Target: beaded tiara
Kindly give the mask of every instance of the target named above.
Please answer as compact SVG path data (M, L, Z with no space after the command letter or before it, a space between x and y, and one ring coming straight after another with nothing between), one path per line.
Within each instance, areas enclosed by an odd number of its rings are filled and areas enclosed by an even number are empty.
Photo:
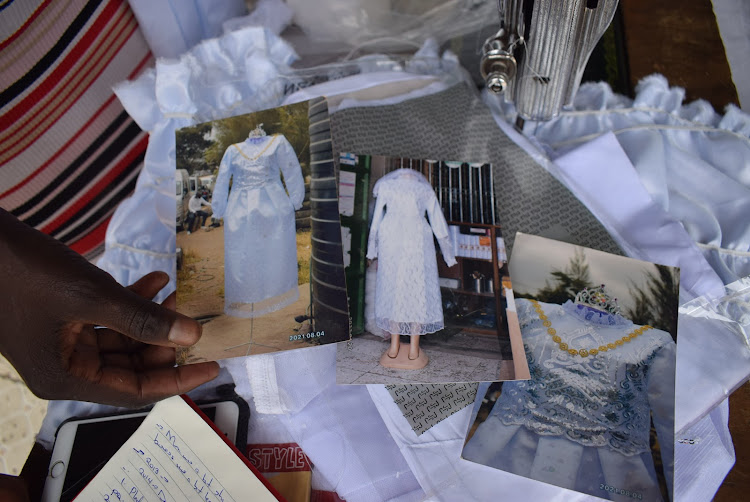
M612 297L606 292L604 283L600 286L593 288L585 288L576 294L575 301L578 304L584 305L613 314L620 314L620 308L617 303L617 299Z

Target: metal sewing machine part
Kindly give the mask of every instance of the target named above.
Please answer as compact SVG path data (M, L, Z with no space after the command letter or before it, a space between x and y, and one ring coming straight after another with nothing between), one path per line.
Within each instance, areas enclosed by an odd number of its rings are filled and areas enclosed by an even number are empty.
M484 42L480 70L488 89L496 93L504 93L506 100L513 102L521 119L540 121L549 120L558 114L563 106L571 103L580 83L586 64L596 44L613 19L618 0L498 0L500 30Z

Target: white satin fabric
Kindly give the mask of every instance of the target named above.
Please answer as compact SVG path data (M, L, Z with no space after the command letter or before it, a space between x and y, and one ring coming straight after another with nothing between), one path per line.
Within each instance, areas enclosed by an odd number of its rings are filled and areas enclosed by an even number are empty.
M724 115L717 114L707 102L699 100L688 104L683 104L685 93L683 89L669 86L664 76L654 75L641 80L636 89L637 94L634 100L613 93L607 84L583 84L576 95L572 109L545 123L527 124L526 129L553 159L610 131L614 134L636 171L640 181L653 201L682 225L725 284L750 275L750 226L746 220L750 210L750 116L733 105L728 106ZM487 102L502 116L509 117L513 110L488 97Z
M129 4L135 15L152 52L157 57L178 57L193 47L203 39L219 36L222 32L222 24L227 20L245 14L247 10L244 0L191 0L176 2L168 0L129 0Z
M295 211L302 207L305 193L304 179L295 151L283 135L251 137L241 143L232 145L223 154L213 193L213 216L224 220L224 242L225 314L247 318L260 316L281 309L299 299Z
M335 346L324 347L237 359L229 368L240 392L258 406L250 428L263 426L259 418L277 412L292 438L299 443L314 463L327 467L327 483L348 500L416 500L427 494L429 500L496 500L500 494L512 500L591 500L591 497L460 460L460 452L472 412L466 407L417 438L384 386L335 387ZM174 130L179 127L280 105L283 98L283 80L277 78L296 57L290 46L267 30L249 28L204 42L176 60L159 60L156 67L135 81L119 85L116 91L126 109L150 136L149 147L134 195L119 207L108 228L105 253L98 264L126 285L155 269L169 271L172 280L159 299L174 289L175 218L174 191ZM734 461L720 408L716 408L683 433L697 432L705 448L677 449L676 492L691 500L708 500ZM435 82L402 96L392 93L383 103L441 90L442 83L462 80L462 69L445 65L435 51L436 68L410 67L410 71L438 77ZM51 402L39 440L50 444L59 421L72 415L96 413L104 408L83 403ZM625 225L619 242L629 243L633 256L645 259L666 243L659 241L653 245L638 225ZM622 110L622 116L656 118L674 111L674 102L655 100L652 111ZM338 94L372 85L365 74L330 83ZM737 155L735 139L714 147L704 141L703 155ZM554 171L549 160L510 128L509 135L527 148L540 163ZM643 205L637 221L664 220L665 209L654 217L654 206ZM681 262L686 272L699 282L704 269L691 259ZM702 387L693 394L696 410L716 401L714 393L707 400ZM695 248L678 247L663 251L678 261ZM735 138L743 134L716 133L710 124L697 134ZM404 71L393 71L379 77L379 83L404 78ZM383 104L360 97L348 103L351 107ZM675 153L669 141L656 141L655 151ZM363 73L383 69L369 60L359 64ZM594 120L593 135L606 129L606 123ZM572 129L572 141L588 133ZM318 92L309 87L301 101ZM639 179L648 180L647 172L636 171ZM662 169L660 162L652 158L656 172ZM299 379L300 372L315 377ZM613 104L623 99L610 96ZM609 116L608 110L593 115ZM649 142L640 145L647 151Z
M142 129L150 133L143 169L138 179L135 193L118 207L107 229L104 254L97 263L123 284L131 284L150 271L161 270L170 273L170 283L157 299L162 299L175 288L175 230L176 210L174 202L175 152L175 129L214 119L277 106L283 98L283 86L276 80L280 73L289 71L289 64L297 57L289 45L268 31L250 27L221 38L207 40L177 60L158 59L155 69L146 72L136 80L122 83L114 89L125 108Z
M721 36L734 83L742 109L746 112L750 111L750 28L750 4L745 0L712 0L713 9Z

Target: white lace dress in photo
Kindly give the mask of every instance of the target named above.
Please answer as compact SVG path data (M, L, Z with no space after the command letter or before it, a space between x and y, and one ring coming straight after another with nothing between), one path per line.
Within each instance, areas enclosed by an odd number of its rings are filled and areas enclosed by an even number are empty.
M398 169L377 180L373 190L376 203L369 234L367 259L378 259L377 265L375 303L375 321L377 326L391 334L418 335L433 333L444 328L444 322L433 233L437 239L444 259L449 267L456 263L446 221L432 187L422 173L409 169Z
M674 393L676 345L668 333L657 329L648 329L626 342L614 343L641 327L618 315L607 314L569 301L562 305L538 303L547 319L542 319L529 300L515 299L531 376L529 381L504 382L501 394L488 416L464 447L462 458L534 479L607 499L621 501L663 501L649 442L651 419L658 436L664 472L670 495L672 490L674 432ZM569 354L567 350L594 348L596 354L583 357ZM547 331L550 326L560 338L558 344ZM606 351L595 349L612 344Z
M253 138L230 146L223 155L214 189L212 203L214 217L224 219L225 285L225 314L246 318L257 316L281 309L299 299L295 217L295 210L302 207L305 191L303 175L295 152L283 134Z

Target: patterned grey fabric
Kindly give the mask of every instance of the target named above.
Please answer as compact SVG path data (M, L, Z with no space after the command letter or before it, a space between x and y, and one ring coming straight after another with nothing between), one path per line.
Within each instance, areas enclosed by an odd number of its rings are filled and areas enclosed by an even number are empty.
M448 384L421 384L387 385L387 389L416 434L420 435L441 421L473 403L476 395L477 385L470 383L450 383Z
M462 83L443 92L393 105L344 109L330 116L335 152L408 157L418 159L431 159L491 163L494 167L494 185L498 203L499 219L508 251L511 252L516 231L538 235L621 255L622 251L598 221L579 200L500 130L486 106Z

